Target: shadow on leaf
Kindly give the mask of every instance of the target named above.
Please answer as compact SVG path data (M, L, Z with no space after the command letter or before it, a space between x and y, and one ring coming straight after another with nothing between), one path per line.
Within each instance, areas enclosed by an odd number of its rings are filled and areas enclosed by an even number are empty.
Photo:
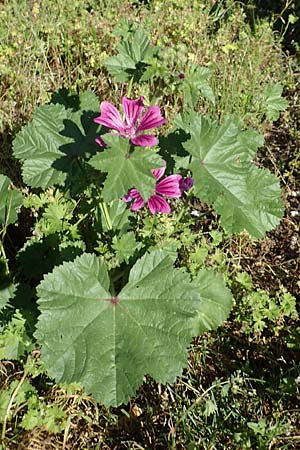
M190 135L182 130L176 130L172 132L167 136L159 138L160 152L161 155L166 162L168 167L168 172L174 172L175 163L176 159L181 157L183 158L189 155L188 153L184 148L182 144L187 141L190 137Z

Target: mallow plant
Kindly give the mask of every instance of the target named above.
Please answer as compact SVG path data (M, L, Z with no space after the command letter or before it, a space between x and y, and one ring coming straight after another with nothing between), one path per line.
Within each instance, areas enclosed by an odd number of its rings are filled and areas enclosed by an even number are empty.
M188 347L193 337L221 325L230 313L232 296L221 275L204 268L192 276L182 264L178 255L167 246L156 246L137 231L145 218L171 214L179 221L184 219L190 197L194 196L214 208L224 229L228 234L246 231L257 239L278 224L283 212L280 187L276 177L267 170L256 167L253 163L254 156L263 139L256 131L245 128L237 117L228 117L222 124L203 116L191 109L186 109L176 118L168 135L165 130L166 120L160 106L148 104L142 96L135 98L130 93L121 99L121 105L114 105L88 91L75 95L62 90L53 95L51 103L39 106L33 114L32 120L17 133L13 145L14 156L22 164L22 176L25 188L17 189L5 175L0 176L0 207L2 270L0 301L3 335L15 309L27 319L27 337L31 336L33 345L41 349L41 357L48 374L58 382L80 382L96 400L109 406L125 403L133 396L147 374L162 382L173 382L186 364ZM146 42L142 50L133 52L136 60L129 60L131 83L140 82L141 66L146 74L148 68ZM26 238L16 251L11 248L10 233L21 228L27 230ZM125 71L121 81L126 81L125 50L131 52L130 41L118 60L123 64L113 66L113 75ZM9 346L3 356L7 358L18 358L23 350ZM140 72L135 76L135 66Z

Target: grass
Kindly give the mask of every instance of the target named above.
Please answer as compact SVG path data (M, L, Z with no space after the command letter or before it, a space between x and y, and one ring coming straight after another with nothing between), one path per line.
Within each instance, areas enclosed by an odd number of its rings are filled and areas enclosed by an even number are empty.
M283 294L276 298L276 292L286 292L299 301L299 217L292 214L299 206L299 199L290 193L299 191L299 93L297 52L292 58L283 51L283 36L275 32L268 17L255 18L255 13L236 1L216 2L174 0L141 2L112 0L68 1L9 0L0 4L0 92L1 112L0 119L1 171L11 177L18 186L22 184L19 167L11 156L11 140L22 124L29 120L36 105L48 102L53 92L63 86L76 92L88 88L96 92L99 97L118 104L127 87L112 82L103 64L107 56L114 54L120 31L131 24L149 31L152 43L162 47L161 56L167 64L168 73L144 92L146 87L137 88L133 95L161 96L165 114L170 122L180 110L183 100L170 81L194 63L211 69L210 83L216 96L216 106L203 99L197 105L199 110L221 121L227 114L235 114L265 134L266 144L258 155L257 164L270 168L280 177L284 188L286 215L279 228L260 241L252 241L245 235L229 239L222 235L220 243L213 244L213 232L217 227L215 219L208 214L204 232L195 226L193 232L200 237L189 242L187 233L183 232L185 256L196 252L197 247L205 249L189 261L191 271L198 270L201 265L215 265L224 273L235 295L235 307L230 319L223 328L195 340L191 346L188 366L175 384L163 386L148 378L130 403L119 408L107 409L97 404L77 386L58 386L46 377L40 365L38 350L28 362L4 361L0 365L1 398L6 406L6 422L3 445L7 449L167 449L240 450L297 449L300 442L299 375L299 350L300 326L296 315L267 316L271 305L282 302ZM274 125L266 121L263 93L267 84L281 81L291 106ZM247 294L253 296L262 317L255 315L255 308L249 309ZM261 330L254 325L265 319L266 327ZM160 223L160 233L173 225Z
M257 21L254 33L246 22L246 16L238 3L230 2L227 9L220 7L218 13L210 13L210 5L205 6L200 2L189 3L185 1L151 2L148 8L139 7L137 2L92 2L84 6L81 2L66 2L62 4L36 1L30 2L13 0L0 10L1 24L0 33L2 44L0 59L0 68L3 79L0 95L2 106L1 129L5 124L11 130L19 123L29 119L36 104L44 103L50 100L51 93L62 86L75 90L89 88L111 100L119 100L122 94L118 86L112 86L102 65L107 56L113 54L118 37L112 32L120 21L128 19L137 26L143 22L143 28L151 32L152 43L164 46L163 54L172 74L181 73L188 64L195 63L212 69L211 83L218 99L216 107L208 111L211 115L221 117L225 114L234 113L253 122L257 111L257 95L271 79L274 84L278 79L285 81L289 73L283 69L283 56L279 40L275 37L270 24L265 20ZM181 24L182 14L186 20ZM260 115L255 123L262 121ZM174 106L174 99L169 108Z

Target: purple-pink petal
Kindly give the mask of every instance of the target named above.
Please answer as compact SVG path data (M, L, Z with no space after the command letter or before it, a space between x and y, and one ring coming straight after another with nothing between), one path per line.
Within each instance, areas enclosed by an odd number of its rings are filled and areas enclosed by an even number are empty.
M144 201L141 196L135 200L132 204L130 208L132 212L133 211L136 211L140 209L144 206Z
M144 206L144 202L145 203L139 191L135 189L130 189L127 194L123 197L123 201L125 202L129 202L133 200L134 198L134 202L131 205L130 209L133 211L136 211Z
M134 138L131 138L131 142L136 146L149 147L157 145L158 141L157 137L156 137L152 135L140 135Z
M174 174L167 177L158 183L156 185L155 191L160 194L171 198L177 198L181 196L181 192L179 184L181 179L182 179L181 175Z
M141 113L144 108L143 97L141 97L137 100L133 100L126 97L123 97L122 102L123 109L125 114L125 118L126 122L129 127L133 127L136 123Z
M125 133L125 124L119 112L111 103L105 101L101 103L100 107L101 115L93 120L95 122L118 131L121 133Z
M161 115L160 109L158 106L154 105L150 107L149 108L142 118L139 125L136 130L137 134L145 130L148 130L154 128L163 124L167 122L166 121Z
M130 202L135 198L131 195L130 190L128 193L123 196L122 200L126 203Z
M158 180L164 175L166 168L165 166L160 168L154 169L151 170L151 171L155 178Z
M151 214L155 214L157 212L165 213L169 214L171 211L171 209L169 205L164 198L163 198L158 195L154 194L150 198L147 203L149 209L151 213Z
M106 144L101 137L97 137L95 140L96 143L101 147L102 147L102 148L107 146Z

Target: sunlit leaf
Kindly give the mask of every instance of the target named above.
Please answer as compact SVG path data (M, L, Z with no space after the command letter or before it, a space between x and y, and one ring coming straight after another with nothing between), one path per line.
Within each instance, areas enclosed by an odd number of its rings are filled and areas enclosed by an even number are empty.
M73 262L65 263L46 275L38 287L39 307L41 313L37 326L36 336L42 347L42 356L50 375L58 381L73 382L81 382L96 399L108 405L116 405L128 401L142 382L145 374L149 374L161 382L172 382L186 364L187 356L187 347L195 333L216 327L227 316L229 303L228 294L225 289L223 306L220 294L222 287L219 281L209 275L208 280L199 278L195 283L191 282L189 275L180 269L174 269L172 260L165 252L158 250L144 256L132 267L127 284L119 293L110 294L107 272L103 264L95 255L83 254ZM216 294L213 286L208 286L212 281L217 287ZM199 287L203 281L203 288Z
M216 329L228 316L230 312L232 304L232 295L230 291L226 286L223 277L214 273L215 272L204 269L202 269L193 281L198 286L201 299L201 306L194 321L195 334L202 334L204 331Z
M178 121L192 137L182 145L192 156L192 160L188 167L192 172L195 183L194 192L201 200L213 205L217 212L221 217L221 223L229 233L237 233L246 229L253 237L261 237L269 230L278 225L283 213L283 207L279 182L273 174L267 170L257 168L252 162L258 147L264 143L262 137L254 130L244 130L241 122L234 118L228 118L220 125L202 117L194 115Z
M182 91L183 91L186 104L189 106L195 107L198 101L201 96L209 100L213 104L215 104L215 97L212 89L209 83L209 79L211 72L208 68L200 67L196 65L192 65L186 74L184 79L180 85Z
M129 151L130 145L128 140L112 134L107 134L102 136L104 140L109 147L102 152L97 153L94 157L91 158L90 163L93 167L103 172L108 172L107 177L104 183L103 196L105 201L110 201L124 196L130 188L135 188L141 193L142 197L146 200L154 193L155 179L150 170L163 166L163 162L160 156L152 151L148 151L137 146L131 154Z
M13 148L15 157L23 162L22 173L24 182L32 187L40 187L44 188L54 185L63 185L68 177L74 177L81 170L75 158L94 152L97 147L95 140L97 125L92 121L99 111L99 102L96 96L90 92L85 92L78 96L68 97L64 92L53 97L56 104L42 105L35 110L32 121L21 129L14 141Z
M151 46L148 36L141 31L135 31L134 33L119 43L117 47L118 53L116 56L111 57L106 60L105 65L112 76L114 76L116 81L123 82L129 81L132 77L136 81L140 80L148 65L156 49L155 47Z

